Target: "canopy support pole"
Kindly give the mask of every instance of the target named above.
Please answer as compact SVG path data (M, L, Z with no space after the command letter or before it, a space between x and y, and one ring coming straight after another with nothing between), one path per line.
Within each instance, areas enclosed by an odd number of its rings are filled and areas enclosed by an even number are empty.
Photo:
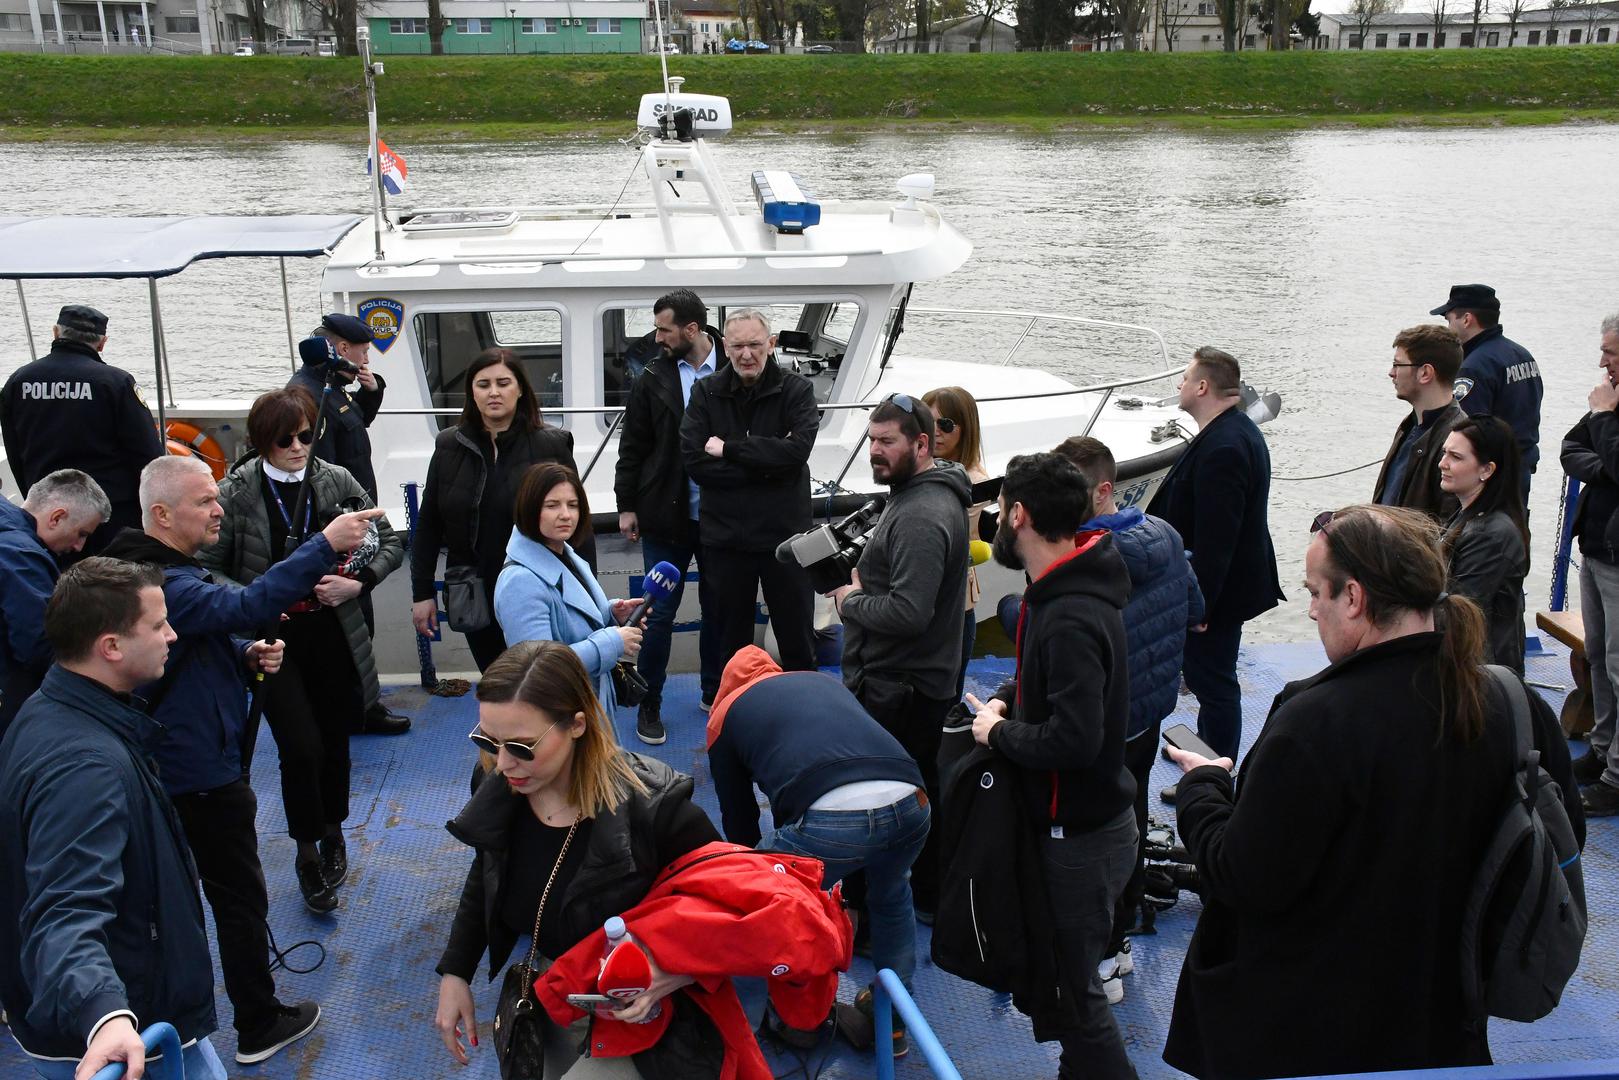
M156 369L156 393L158 405L158 423L160 430L166 432L165 388L168 383L167 374L166 353L159 302L155 278L149 278L149 298L153 338L154 358ZM168 397L172 400L172 386L168 387Z
M37 357L37 353L28 312L22 280L20 278L15 280L16 289L29 350L30 357Z
M371 176L375 257L379 263L385 260L383 236L386 225L386 198L380 153L375 76L380 73L381 64L373 64L369 28L362 22L357 31L357 44L363 61L371 161Z
M289 358L292 372L296 375L299 365L299 359L295 342L290 305L290 296L287 276L285 256L278 258L280 270L281 285L283 296L285 321L289 351Z

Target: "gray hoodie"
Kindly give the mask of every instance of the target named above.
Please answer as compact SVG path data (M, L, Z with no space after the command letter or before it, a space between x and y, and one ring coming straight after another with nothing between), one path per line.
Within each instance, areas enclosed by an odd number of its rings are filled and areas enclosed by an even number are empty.
M877 674L909 683L917 693L936 699L948 699L954 692L961 656L962 624L968 562L967 512L972 488L964 470L956 463L936 459L933 467L894 489L856 567L863 586L846 597L841 610L845 629L842 670L844 684L857 692L865 673Z

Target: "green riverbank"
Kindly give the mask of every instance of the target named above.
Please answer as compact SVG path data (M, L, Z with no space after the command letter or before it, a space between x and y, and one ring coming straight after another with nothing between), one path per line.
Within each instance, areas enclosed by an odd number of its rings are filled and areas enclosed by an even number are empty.
M727 95L743 129L839 132L889 127L993 130L1010 126L1038 130L1098 125L1262 128L1345 125L1548 123L1619 119L1619 47L1581 47L1383 52L1209 53L673 57L669 67L695 92ZM118 57L0 54L0 83L13 89L0 98L0 139L88 138L346 137L365 124L362 82L357 60L262 57ZM511 138L605 130L623 133L641 94L657 86L657 59L637 56L415 57L385 57L386 74L379 82L379 106L388 138Z

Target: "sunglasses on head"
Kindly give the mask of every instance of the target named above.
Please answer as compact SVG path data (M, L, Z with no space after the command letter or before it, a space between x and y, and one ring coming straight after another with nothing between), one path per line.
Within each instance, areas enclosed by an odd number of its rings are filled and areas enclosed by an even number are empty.
M497 757L503 747L516 760L530 762L534 760L537 747L561 721L552 724L537 738L529 743L495 739L482 731L481 727L476 727L468 735L469 740L481 750Z
M898 392L889 394L884 400L885 403L892 402L908 414L915 414L915 404L913 399L908 395Z
M1335 518L1335 511L1323 511L1314 518L1310 530L1311 534L1320 533L1327 534L1329 526Z
M285 450L292 446L294 439L306 446L310 445L314 440L314 432L307 428L295 434L286 434L279 437L276 441L277 448Z

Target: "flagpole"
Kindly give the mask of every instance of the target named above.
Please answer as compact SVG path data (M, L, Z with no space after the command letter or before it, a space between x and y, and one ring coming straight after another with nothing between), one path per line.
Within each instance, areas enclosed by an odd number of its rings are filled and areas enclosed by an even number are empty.
M364 66L371 162L375 256L378 261L384 260L383 232L386 226L386 199L380 150L376 99L375 76L382 73L382 64L373 64L371 57L371 45L368 26L362 21L357 28L357 43Z

